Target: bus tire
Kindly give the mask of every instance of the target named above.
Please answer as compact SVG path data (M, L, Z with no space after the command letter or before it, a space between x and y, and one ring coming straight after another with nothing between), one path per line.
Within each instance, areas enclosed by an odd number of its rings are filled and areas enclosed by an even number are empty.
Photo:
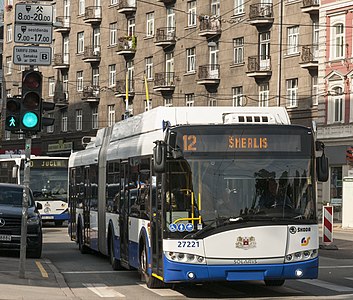
M79 249L81 253L82 254L86 254L88 253L88 249L86 245L84 245L83 232L80 225L80 227L78 229L78 233L77 235L78 239L78 243Z
M265 280L265 285L268 286L282 286L285 282L285 280Z
M112 234L110 232L109 243L109 260L113 270L119 270L123 269L121 265L120 260L116 259L114 255L114 239Z
M166 284L162 281L148 274L147 269L148 263L147 248L145 242L140 253L140 270L142 281L145 281L147 287L152 289L157 288L162 288L166 287Z

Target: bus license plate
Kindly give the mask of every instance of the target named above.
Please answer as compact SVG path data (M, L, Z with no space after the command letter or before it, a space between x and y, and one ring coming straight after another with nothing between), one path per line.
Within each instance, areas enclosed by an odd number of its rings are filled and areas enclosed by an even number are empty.
M45 219L54 219L54 216L42 216L43 221Z
M0 241L11 241L11 235L0 235Z

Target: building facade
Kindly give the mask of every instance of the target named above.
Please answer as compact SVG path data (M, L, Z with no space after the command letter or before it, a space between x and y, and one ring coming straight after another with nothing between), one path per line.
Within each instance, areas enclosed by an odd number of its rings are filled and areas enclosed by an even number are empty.
M57 103L55 110L48 113L55 118L55 123L33 138L33 152L38 154L65 155L82 148L81 137L94 135L98 128L109 126L127 116L137 114L157 106L286 106L293 123L308 126L318 117L318 84L319 6L317 0L251 1L191 0L187 1L173 0L138 1L132 0L63 0L50 2L54 7L54 21L53 61L50 67L38 66L44 77L43 99ZM5 4L13 7L4 11L4 89L7 96L21 95L21 72L29 66L13 65L12 51L15 44L13 36L15 4L20 1L5 0ZM1 153L21 151L24 146L23 136L6 132L2 129Z
M352 41L353 33L352 29L353 19L353 3L350 1L325 0L321 2L320 11L320 22L323 34L320 35L320 50L322 54L319 73L322 101L320 101L320 113L318 133L318 137L326 143L326 152L329 158L330 168L330 178L328 182L324 184L321 198L324 203L332 203L335 207L336 212L334 217L341 219L342 187L343 178L349 175L353 177L353 167L346 158L346 152L353 144L353 72L352 49L353 45Z

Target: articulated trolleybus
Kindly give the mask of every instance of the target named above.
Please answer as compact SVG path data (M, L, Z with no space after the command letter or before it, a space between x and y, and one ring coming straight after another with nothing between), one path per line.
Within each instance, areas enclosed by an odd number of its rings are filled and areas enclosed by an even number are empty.
M327 181L327 159L323 152L323 144L315 141L315 133L312 129L291 124L284 108L246 107L158 107L149 111L116 123L112 127L100 129L84 150L71 154L69 161L69 201L70 217L69 232L84 254L89 248L109 256L113 269L134 268L139 269L149 288L162 287L168 283L218 281L262 280L268 285L282 285L286 279L318 278L318 223L316 207L316 180Z
M39 210L43 222L55 222L55 225L60 226L64 223L63 222L68 220L67 188L68 184L68 158L62 157L36 156L32 155L30 159L30 181L29 185L32 190L35 201L42 204L42 209ZM24 176L24 165L25 155L8 155L0 155L0 182L20 184L23 184Z

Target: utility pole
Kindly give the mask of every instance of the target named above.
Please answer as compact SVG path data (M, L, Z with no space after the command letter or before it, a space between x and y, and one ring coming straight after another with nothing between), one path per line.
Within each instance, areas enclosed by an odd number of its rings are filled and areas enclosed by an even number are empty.
M19 278L25 278L25 269L26 255L27 233L27 225L28 213L29 193L30 171L30 156L31 152L32 134L27 132L25 135L25 152L24 175L24 179L23 183L24 185L22 205L22 209L21 232L20 254L19 269Z

